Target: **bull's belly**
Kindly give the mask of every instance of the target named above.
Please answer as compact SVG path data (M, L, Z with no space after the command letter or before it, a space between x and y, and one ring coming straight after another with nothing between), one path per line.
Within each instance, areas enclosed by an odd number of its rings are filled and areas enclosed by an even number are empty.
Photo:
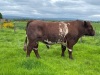
M55 41L53 40L54 41L47 39L43 40L42 42L48 45L59 44L63 44L61 45L67 46L67 42L63 42L65 41L62 39L55 39Z
M43 40L44 43L52 45L52 44L61 43L61 41L57 42L59 41L53 41L47 40Z

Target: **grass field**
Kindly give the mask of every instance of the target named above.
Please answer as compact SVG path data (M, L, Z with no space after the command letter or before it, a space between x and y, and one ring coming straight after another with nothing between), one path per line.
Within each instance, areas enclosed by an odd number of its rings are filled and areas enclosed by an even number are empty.
M60 44L56 44L51 46L50 49L47 49L45 45L41 43L39 43L39 53L41 57L40 59L37 59L32 51L30 58L26 58L26 54L23 50L23 46L25 38L25 31L24 29L26 25L26 22L16 22L16 32L15 34L13 29L0 29L0 75L100 75L100 23L92 23L94 28L95 28L96 34L94 37L83 37L83 42L81 42L79 41L74 47L73 55L74 59L75 60L71 60L68 58L68 54L66 49L65 55L66 55L65 57L61 57L61 51Z

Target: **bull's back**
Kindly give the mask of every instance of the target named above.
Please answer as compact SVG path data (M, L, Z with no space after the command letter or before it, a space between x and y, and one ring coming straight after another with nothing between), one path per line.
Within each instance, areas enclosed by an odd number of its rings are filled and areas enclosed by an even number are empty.
M40 41L48 40L49 41L54 42L63 41L63 40L65 36L68 32L68 30L67 25L63 22L46 22L37 20L35 21L34 21L30 23L29 24L27 29L27 33L28 37L32 39L37 39L38 37Z
M58 34L59 32L59 24L56 22L46 22L45 24L45 28L44 29L46 33L46 34L50 34L50 35L54 34Z

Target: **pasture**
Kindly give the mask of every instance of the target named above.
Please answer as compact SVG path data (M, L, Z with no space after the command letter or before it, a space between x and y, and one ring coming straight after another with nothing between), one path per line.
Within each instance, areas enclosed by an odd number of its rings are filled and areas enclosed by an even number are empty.
M15 22L16 27L16 31L15 33L13 29L9 29L5 28L0 29L0 75L100 75L100 23L92 23L93 27L95 28L96 34L94 37L86 37L86 36L81 39L83 39L81 43L80 40L74 47L73 54L74 60L70 60L68 57L68 52L66 49L65 56L66 57L61 57L61 48L60 44L56 44L51 46L50 49L47 49L45 45L43 43L39 43L39 53L41 57L42 58L38 59L36 58L34 53L32 51L30 58L26 58L26 52L23 51L23 47L26 34L25 35L25 30L26 22Z

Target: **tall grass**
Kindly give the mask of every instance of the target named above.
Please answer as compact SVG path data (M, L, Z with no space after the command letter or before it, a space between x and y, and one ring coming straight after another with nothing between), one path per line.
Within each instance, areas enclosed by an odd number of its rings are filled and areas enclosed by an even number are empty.
M83 41L81 44L80 40L74 47L73 54L74 60L70 60L68 57L68 53L66 49L65 56L66 57L61 57L61 51L60 44L56 44L51 46L50 49L47 49L45 45L43 43L39 43L39 53L41 57L40 59L37 59L35 56L34 52L32 52L30 58L26 58L26 54L23 50L23 46L25 38L25 32L24 27L25 29L26 22L17 22L16 25L17 29L15 34L13 29L0 29L0 75L99 75L100 73L100 45L99 47L100 39L100 25L97 23L93 23L93 25L96 30L96 36L92 37L83 37Z

